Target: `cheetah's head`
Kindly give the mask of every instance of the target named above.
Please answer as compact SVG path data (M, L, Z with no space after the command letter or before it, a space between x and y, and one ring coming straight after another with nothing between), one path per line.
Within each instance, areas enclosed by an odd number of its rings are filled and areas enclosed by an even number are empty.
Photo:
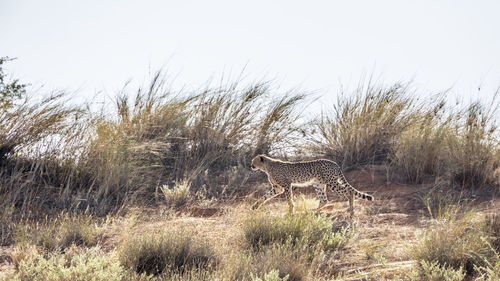
M257 155L252 159L251 166L252 170L264 170L265 168L266 160L267 160L265 155Z

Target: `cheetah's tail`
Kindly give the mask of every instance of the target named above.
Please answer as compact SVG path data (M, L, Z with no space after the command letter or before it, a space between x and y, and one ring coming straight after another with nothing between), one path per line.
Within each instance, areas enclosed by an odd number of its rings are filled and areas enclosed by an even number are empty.
M351 189L354 193L354 195L362 199L365 199L370 201L374 200L373 196L360 191L359 191L355 188L348 182L343 174L342 174L339 180L340 181Z

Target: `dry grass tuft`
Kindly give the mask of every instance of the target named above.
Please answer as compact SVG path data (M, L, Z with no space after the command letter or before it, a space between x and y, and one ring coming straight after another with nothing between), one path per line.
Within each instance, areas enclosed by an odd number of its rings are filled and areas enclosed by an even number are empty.
M428 262L430 266L436 263L440 266L463 270L469 275L473 274L477 267L486 267L490 264L494 264L498 261L499 257L490 244L495 240L485 231L485 225L489 225L478 212L478 211L470 207L465 206L467 202L456 201L456 204L450 204L444 201L439 201L438 208L442 211L429 210L432 215L435 219L431 220L427 230L422 233L418 238L416 243L409 248L410 254L416 260Z
M53 219L47 220L40 222L26 222L17 226L14 235L14 239L17 245L27 245L31 244L43 247L47 252L56 251L63 251L73 245L79 246L90 247L97 245L102 237L103 231L102 225L91 216L81 215L73 215L63 214Z
M186 271L190 271L194 269L209 270L216 267L217 259L211 248L206 243L191 238L187 232L177 231L170 231L160 234L150 233L142 234L138 236L131 237L123 242L119 250L119 260L122 265L139 273L156 274L166 273L167 274L182 274Z
M263 278L269 273L276 270L279 278L284 278L288 277L288 281L298 281L307 280L310 270L310 264L300 250L299 250L289 243L285 244L275 244L271 246L263 248L257 252L242 252L237 256L231 257L230 261L224 263L224 275L230 280L249 280L259 278Z
M190 199L190 184L187 180L180 183L176 183L174 187L170 188L166 185L161 186L160 188L165 198L167 205L173 208L177 208L182 206L186 204Z
M344 168L350 168L365 164L382 163L386 160L393 144L398 135L410 125L414 118L413 100L409 96L408 86L398 84L387 88L379 87L369 84L365 88L363 84L349 97L342 95L338 100L332 111L322 115L316 126L319 132L319 138L315 140L312 152L333 159Z

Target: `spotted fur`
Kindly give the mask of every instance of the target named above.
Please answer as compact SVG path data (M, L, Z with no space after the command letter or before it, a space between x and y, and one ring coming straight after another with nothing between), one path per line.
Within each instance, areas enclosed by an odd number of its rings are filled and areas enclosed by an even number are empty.
M338 164L330 160L322 159L310 161L292 162L278 160L265 155L258 155L252 159L251 166L253 170L260 170L266 173L269 181L271 185L271 189L252 207L257 208L267 201L284 192L288 200L290 211L293 212L294 206L292 184L295 186L299 185L314 184L320 202L318 208L323 207L327 202L326 187L332 190L349 200L351 219L354 214L353 206L354 196L364 199L373 200L372 196L357 190L351 185L347 181Z

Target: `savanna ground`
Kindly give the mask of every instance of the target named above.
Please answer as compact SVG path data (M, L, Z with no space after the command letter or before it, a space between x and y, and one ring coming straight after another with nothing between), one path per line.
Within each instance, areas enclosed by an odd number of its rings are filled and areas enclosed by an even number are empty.
M490 102L448 105L445 94L417 95L410 84L378 85L363 83L355 90L341 94L332 108L311 117L303 116L304 108L315 102L310 95L295 91L281 93L270 83L256 83L245 86L229 83L187 93L171 91L161 71L154 75L149 84L131 92L126 86L111 103L100 109L96 104L74 105L67 93L30 94L30 87L8 76L1 67L10 59L1 58L0 68L0 280L448 280L500 280L500 147L497 93ZM318 203L312 187L296 189L295 196L298 207L296 213L290 215L284 198L277 198L254 212L249 206L269 188L263 173L249 171L249 160L259 152L290 160L326 158L339 162L352 186L375 196L375 201L355 200L355 224L348 221L348 203L330 192L328 196L333 204L319 212L314 211Z

